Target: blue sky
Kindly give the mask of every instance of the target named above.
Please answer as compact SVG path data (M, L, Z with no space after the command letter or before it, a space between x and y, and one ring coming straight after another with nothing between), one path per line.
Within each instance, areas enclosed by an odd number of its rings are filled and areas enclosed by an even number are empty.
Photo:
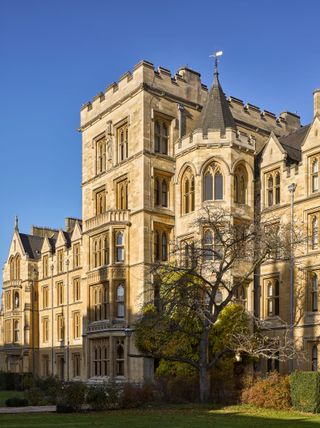
M304 124L312 119L312 90L320 86L319 22L320 4L318 0L299 1L289 0L261 2L254 0L168 1L154 2L139 0L108 1L104 0L0 0L0 125L1 129L0 182L0 264L5 261L12 233L15 213L19 215L20 231L28 232L32 224L62 228L65 216L81 216L81 135L77 132L80 106L132 67L142 58L175 71L184 64L200 72L204 83L210 85L212 77L212 62L207 56L216 49L223 49L224 55L220 65L220 80L225 92L278 114L285 109L299 113Z

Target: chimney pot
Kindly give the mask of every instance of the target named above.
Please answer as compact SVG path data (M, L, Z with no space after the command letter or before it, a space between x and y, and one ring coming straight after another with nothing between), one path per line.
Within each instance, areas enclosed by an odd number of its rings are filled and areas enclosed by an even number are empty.
M313 94L314 100L314 116L316 116L316 114L320 114L320 88L319 88L315 90L314 90Z

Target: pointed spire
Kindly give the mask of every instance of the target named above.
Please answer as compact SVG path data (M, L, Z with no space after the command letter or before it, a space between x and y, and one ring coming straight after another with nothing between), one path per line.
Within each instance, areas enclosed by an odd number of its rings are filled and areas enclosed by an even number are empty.
M15 230L17 230L18 232L19 228L19 222L17 214L15 217L15 228L14 226Z
M219 82L218 63L217 55L213 55L215 59L214 64L214 76L213 83L206 102L203 107L201 114L196 125L195 129L202 129L204 135L208 134L208 130L220 130L221 134L224 135L227 128L236 129L236 125L227 100Z

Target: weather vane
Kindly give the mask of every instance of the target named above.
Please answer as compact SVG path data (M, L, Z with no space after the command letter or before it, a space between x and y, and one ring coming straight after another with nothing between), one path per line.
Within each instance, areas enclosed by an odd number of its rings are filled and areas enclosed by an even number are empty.
M223 55L223 51L217 51L212 54L208 56L211 58L214 58L214 74L218 73L218 58Z

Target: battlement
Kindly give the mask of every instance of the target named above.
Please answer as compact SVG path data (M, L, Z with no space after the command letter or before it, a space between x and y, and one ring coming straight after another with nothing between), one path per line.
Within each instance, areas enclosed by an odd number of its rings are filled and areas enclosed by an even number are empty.
M255 152L255 138L251 135L247 134L243 132L235 131L231 129L227 129L223 136L219 130L209 130L207 135L203 135L203 133L199 128L192 133L185 137L177 141L175 149L175 153L178 157L181 153L193 148L197 146L209 145L213 147L232 146L236 146L247 151Z
M276 114L267 110L261 110L259 107L249 103L246 104L240 99L230 96L228 99L229 105L233 116L236 121L243 123L249 123L250 125L265 131L267 133L274 132L278 135L285 135L301 127L300 116L290 112L282 112L277 118Z
M82 106L80 115L81 117L81 122L80 130L83 130L138 93L143 90L147 90L154 93L159 96L164 96L175 97L179 103L185 100L186 104L194 108L201 109L207 99L208 93L208 89L206 85L201 82L201 77L200 73L191 69L186 66L181 67L173 76L169 69L159 66L156 70L153 63L143 60L134 66L132 71L128 71L119 78L118 82L114 82L107 86L104 92L99 92L93 99ZM230 96L228 100L232 114L236 122L242 123L248 125L254 129L259 129L267 135L273 131L277 135L281 136L289 133L297 129L301 126L299 116L293 113L287 112L283 112L277 117L274 113L267 110L263 110L256 106L249 103L245 104L242 100L235 97Z
M134 66L133 71L128 71L121 76L117 82L114 82L107 87L104 92L99 92L93 99L82 106L80 114L81 120L81 129L82 129L109 112L143 89L155 90L161 93L167 93L180 99L184 99L188 102L202 107L208 92L207 86L202 84L199 73L187 67L181 67L173 76L170 70L161 66L155 69L153 64L144 60Z

